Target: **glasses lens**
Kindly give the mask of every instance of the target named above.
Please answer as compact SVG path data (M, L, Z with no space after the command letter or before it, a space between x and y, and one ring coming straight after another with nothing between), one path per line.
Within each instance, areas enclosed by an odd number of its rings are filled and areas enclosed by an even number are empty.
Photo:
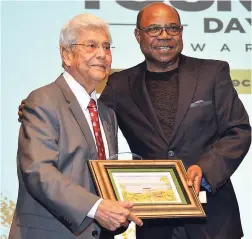
M168 35L174 36L179 34L180 30L180 26L175 25L171 25L171 26L164 27L158 26L146 28L145 30L149 36L154 36L152 37L159 36L161 34L163 29L165 29L165 30Z
M78 45L82 47L83 47L84 50L88 53L95 53L97 52L99 48L102 48L104 50L105 54L106 54L110 55L111 53L111 48L114 48L109 45L111 44L102 44L100 47L99 45L98 43L90 42L81 44L76 44L74 45Z
M109 55L111 54L111 50L112 46L111 48L110 44L105 44L101 47L103 47L105 53Z
M171 35L175 35L179 34L180 30L180 27L175 25L171 26L168 26L166 29L167 32L168 30L168 34Z
M84 48L87 53L91 53L96 52L97 48L98 50L98 45L94 43L86 43L82 44L79 44L84 47Z
M151 27L147 29L146 30L148 34L148 35L153 36L159 36L162 30L162 27Z

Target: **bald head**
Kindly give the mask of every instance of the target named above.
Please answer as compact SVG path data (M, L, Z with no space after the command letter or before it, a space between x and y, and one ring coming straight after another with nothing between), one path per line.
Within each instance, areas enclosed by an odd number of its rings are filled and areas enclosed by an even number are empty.
M166 14L176 14L178 19L179 24L181 24L180 17L176 9L171 6L168 5L164 3L158 2L154 3L152 3L148 5L141 9L137 16L137 20L136 25L137 28L141 28L141 22L142 18L146 17L154 12L164 11L168 13Z

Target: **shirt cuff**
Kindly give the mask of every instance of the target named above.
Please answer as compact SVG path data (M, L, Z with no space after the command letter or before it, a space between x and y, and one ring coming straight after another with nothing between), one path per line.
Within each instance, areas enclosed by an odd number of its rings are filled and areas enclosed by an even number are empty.
M94 219L94 217L98 207L103 199L101 197L93 206L89 212L88 212L87 216L90 218Z
M208 182L205 177L203 177L201 182L201 186L202 186L209 192L213 191L211 189L211 188L210 184Z

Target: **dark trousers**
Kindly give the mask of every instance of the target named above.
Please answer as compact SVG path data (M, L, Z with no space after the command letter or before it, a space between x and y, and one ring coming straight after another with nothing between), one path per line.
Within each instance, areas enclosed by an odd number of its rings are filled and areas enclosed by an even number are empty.
M137 226L136 231L136 238L139 239L189 239L183 226L180 222L180 220L175 220L151 219L149 220L144 220L144 224L141 228Z

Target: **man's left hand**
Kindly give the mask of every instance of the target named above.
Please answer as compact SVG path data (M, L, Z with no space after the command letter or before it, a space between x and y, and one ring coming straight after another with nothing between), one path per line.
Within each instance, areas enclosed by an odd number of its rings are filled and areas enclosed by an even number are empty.
M201 168L197 165L193 165L189 167L187 171L188 180L187 182L189 187L194 186L195 192L196 190L197 195L199 194L200 188L202 177L202 172Z

